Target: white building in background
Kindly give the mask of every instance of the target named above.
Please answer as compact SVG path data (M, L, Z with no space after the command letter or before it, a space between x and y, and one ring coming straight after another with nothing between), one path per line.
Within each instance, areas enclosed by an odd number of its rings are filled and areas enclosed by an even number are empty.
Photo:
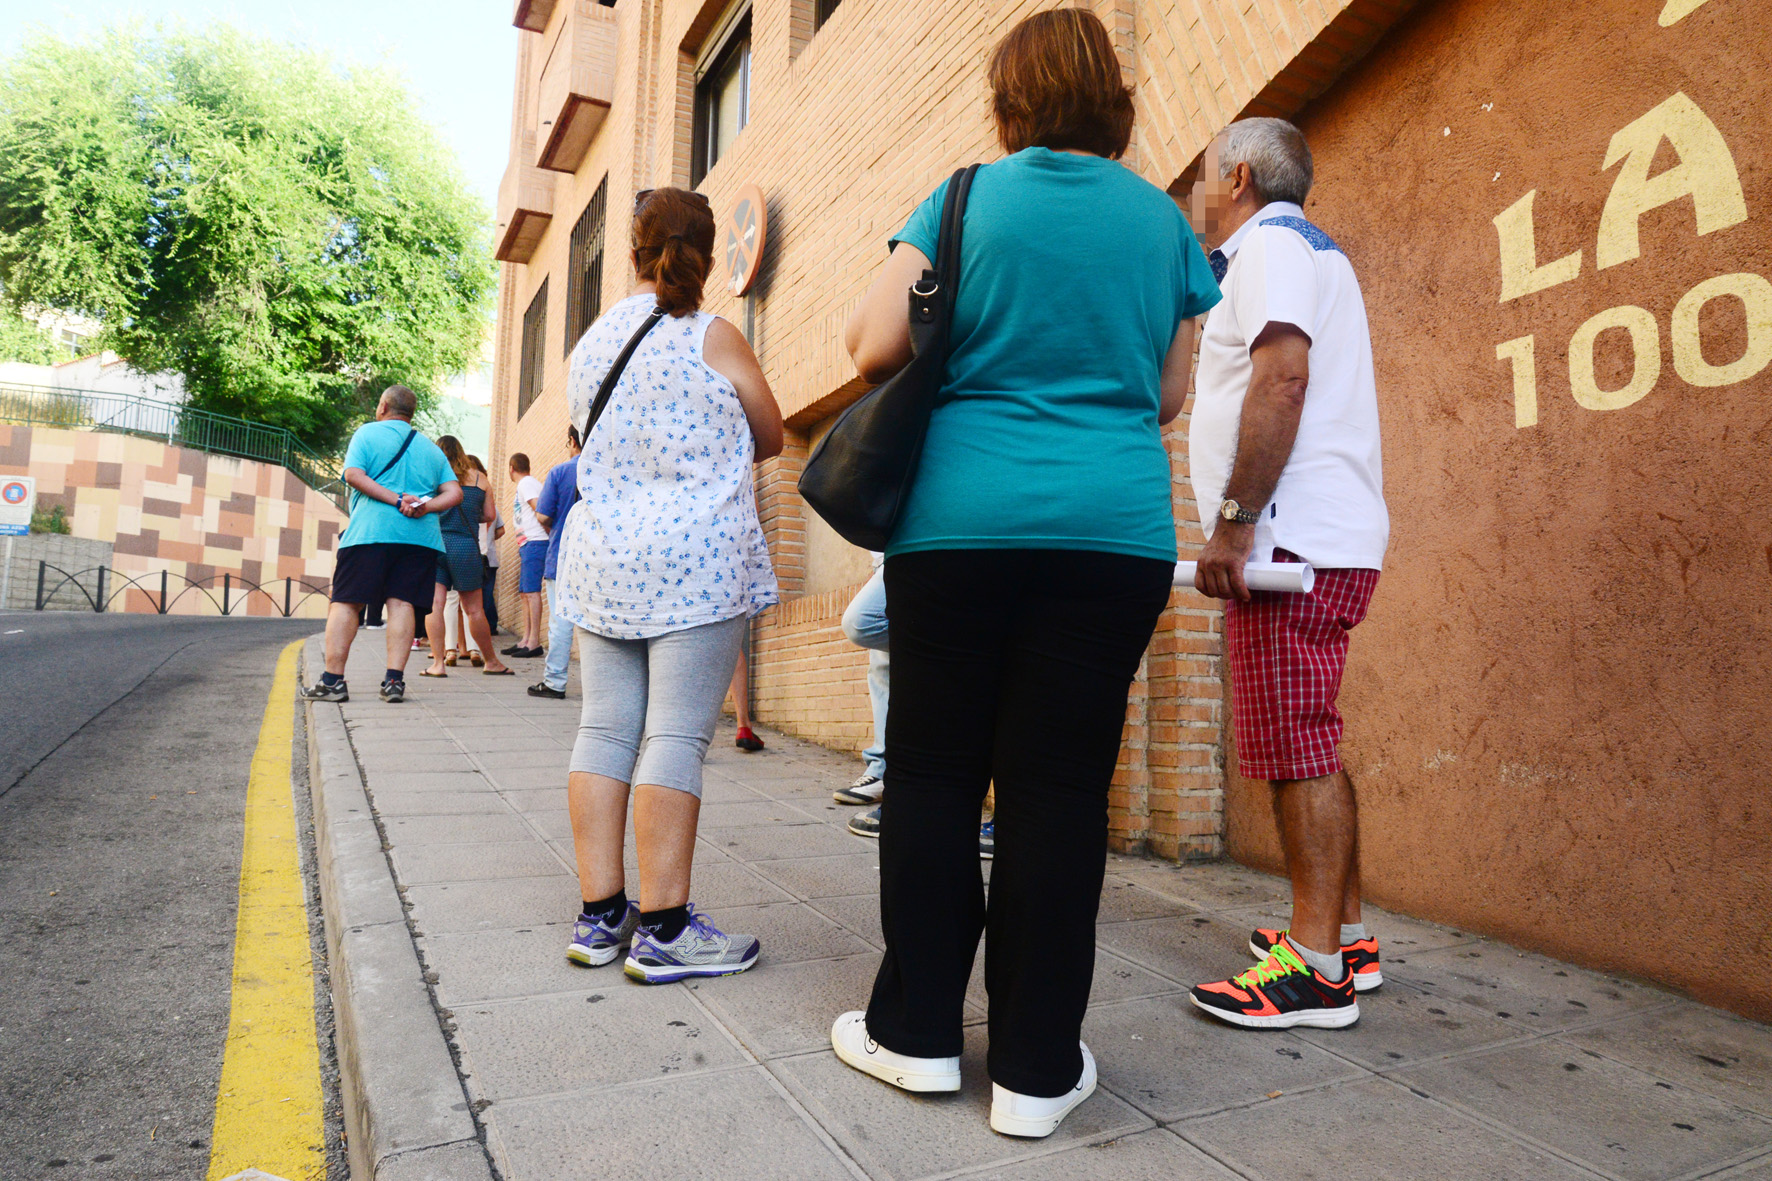
M98 321L66 312L50 311L34 313L36 324L68 351L68 359L51 364L34 364L14 361L0 362L0 385L21 385L54 389L90 391L118 395L133 395L156 401L181 404L186 400L182 375L172 373L144 374L132 368L112 351L89 351L90 343L96 338L101 326Z

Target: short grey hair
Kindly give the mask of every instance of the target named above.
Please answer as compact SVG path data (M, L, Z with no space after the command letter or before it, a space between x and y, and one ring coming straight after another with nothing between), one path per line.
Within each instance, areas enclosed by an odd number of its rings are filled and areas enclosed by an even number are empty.
M1233 122L1224 132L1225 144L1219 160L1220 178L1228 178L1238 163L1248 163L1258 195L1265 201L1282 201L1303 205L1313 183L1313 165L1310 150L1302 132L1287 120L1258 116Z
M413 391L403 385L396 384L388 387L381 395L380 403L386 406L395 416L408 420L414 416L417 408L417 398Z

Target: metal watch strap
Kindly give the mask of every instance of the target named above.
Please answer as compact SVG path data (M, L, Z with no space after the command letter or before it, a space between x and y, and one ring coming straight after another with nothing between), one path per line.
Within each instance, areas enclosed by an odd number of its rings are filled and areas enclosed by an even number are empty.
M1260 508L1254 509L1244 508L1239 504L1234 514L1228 518L1224 516L1222 510L1226 504L1236 503L1228 499L1220 502L1220 518L1242 524L1254 524L1259 522L1261 513Z

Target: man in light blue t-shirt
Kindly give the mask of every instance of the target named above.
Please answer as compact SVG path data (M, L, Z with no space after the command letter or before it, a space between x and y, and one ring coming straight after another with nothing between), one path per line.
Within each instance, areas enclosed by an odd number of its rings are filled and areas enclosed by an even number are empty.
M343 480L351 489L349 523L340 540L327 620L324 675L302 695L310 700L343 702L349 699L343 673L365 603L386 602L386 672L379 695L390 703L404 700L404 671L412 646L418 605L432 603L437 558L444 551L437 515L461 503L462 489L442 451L410 423L418 405L415 394L399 384L384 390L374 421L357 429L347 448Z

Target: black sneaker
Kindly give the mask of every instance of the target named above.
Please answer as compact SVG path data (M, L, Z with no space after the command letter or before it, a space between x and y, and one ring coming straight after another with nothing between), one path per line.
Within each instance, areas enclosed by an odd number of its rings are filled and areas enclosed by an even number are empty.
M856 835L871 838L878 838L880 831L881 808L877 806L867 811L857 814L848 821L848 830Z
M555 699L563 699L567 696L564 690L555 689L549 686L544 682L528 686L527 693L533 697Z
M383 681L380 690L379 695L384 702L393 703L403 703L406 687L403 680Z
M1375 935L1363 940L1341 946L1345 968L1353 974L1355 990L1362 993L1374 990L1383 984L1378 945ZM1265 960L1276 943L1286 934L1286 930L1263 929L1257 928L1249 939L1249 950L1259 960Z
M883 795L883 783L880 777L869 773L864 773L848 786L833 792L833 799L838 803L852 805L874 805L879 803Z
M349 700L348 686L343 679L335 684L328 685L322 681L308 687L299 694L304 701L344 703Z
M1296 1027L1341 1028L1354 1024L1360 1017L1352 972L1345 972L1341 981L1333 984L1304 962L1287 937L1280 940L1262 963L1230 979L1198 985L1189 992L1192 1004L1227 1022L1249 1028L1267 1029Z

